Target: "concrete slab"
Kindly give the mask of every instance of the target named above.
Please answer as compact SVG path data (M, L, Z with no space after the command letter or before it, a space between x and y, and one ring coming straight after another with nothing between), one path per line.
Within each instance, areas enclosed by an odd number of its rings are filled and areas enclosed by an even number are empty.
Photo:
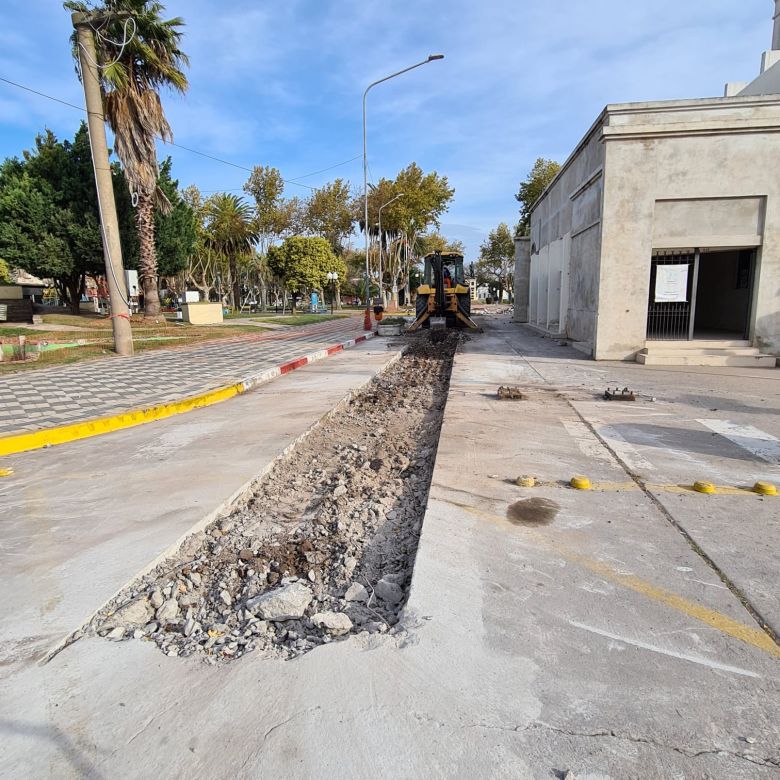
M528 471L546 477L598 463L600 479L615 479L624 471L616 461L586 453L564 423L577 420L566 399L547 389L533 366L519 359L509 337L491 330L468 342L456 362L411 591L400 631L392 637L355 637L323 646L290 663L250 656L217 669L192 659L167 658L147 643L80 640L45 665L21 664L0 680L0 775L146 778L150 775L212 777L461 777L552 778L572 769L577 778L689 777L770 778L778 773L779 667L773 643L644 492L578 493L556 485L521 490L509 478ZM498 402L491 393L498 385L537 377L528 402ZM509 508L530 498L547 502Z
M239 492L280 454L351 391L365 383L399 353L370 342L324 361L311 365L218 406L123 431L8 458L16 473L0 482L3 589L7 603L15 605L0 614L2 663L13 663L22 658L34 659L77 627L143 567L164 551L192 526Z

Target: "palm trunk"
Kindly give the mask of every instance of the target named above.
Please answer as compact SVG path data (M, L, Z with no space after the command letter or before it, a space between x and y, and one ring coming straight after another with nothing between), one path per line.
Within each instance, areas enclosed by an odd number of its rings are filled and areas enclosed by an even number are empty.
M158 280L154 222L153 215L154 201L154 193L139 192L136 210L136 222L139 240L139 274L144 296L144 317L151 318L160 318L161 310L158 288Z

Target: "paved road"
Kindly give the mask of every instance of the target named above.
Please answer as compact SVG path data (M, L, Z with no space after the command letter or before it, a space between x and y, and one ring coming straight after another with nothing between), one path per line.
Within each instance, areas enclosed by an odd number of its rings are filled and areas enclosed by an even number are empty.
M242 336L179 349L163 349L139 354L129 359L108 357L76 364L24 372L0 377L0 434L36 430L117 413L141 407L178 400L227 384L234 383L273 366L350 339L362 333L362 318L350 317L306 326Z
M721 575L767 616L777 605L776 566L765 569L780 541L776 502L747 495L690 496L632 487L578 492L559 484L576 472L604 485L630 483L629 472L657 483L688 482L710 468L735 483L778 475L771 448L778 435L778 373L734 369L713 371L596 363L502 321L466 342L456 359L409 601L398 633L377 637L349 637L287 663L250 655L219 669L193 659L165 658L150 643L82 639L42 666L34 654L141 563L169 544L183 504L191 518L205 515L251 475L251 448L270 423L294 437L303 402L326 405L308 373L341 365L346 373L364 371L364 360L328 360L226 404L147 426L19 457L8 486L2 583L13 607L0 631L8 644L0 678L0 776L165 777L522 778L561 778L568 769L578 778L721 778L751 780L778 777L780 660L774 643ZM643 390L643 400L630 408L596 401L598 390L617 383ZM523 384L527 401L497 401L494 390L501 384ZM532 489L517 488L513 478L530 472L546 484ZM153 483L163 474L163 500L156 507ZM230 478L234 450L244 473ZM233 420L243 420L237 447ZM675 523L696 537L694 546ZM333 394L334 376L322 385Z

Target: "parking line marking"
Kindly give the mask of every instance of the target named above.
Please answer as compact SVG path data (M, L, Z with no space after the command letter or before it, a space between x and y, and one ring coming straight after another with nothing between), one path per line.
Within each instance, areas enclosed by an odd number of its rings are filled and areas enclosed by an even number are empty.
M666 649L639 640L631 639L574 621L568 620L569 624L587 631L619 642L657 653L716 669L754 678L760 678L759 674L751 671L721 663L702 657Z
M739 622L723 614L671 592L659 588L633 575L622 574L603 562L597 561L556 543L539 532L526 527L523 532L526 537L532 537L543 546L603 577L671 608L758 649L776 658L780 658L780 647L766 632ZM449 499L438 498L471 514L504 524L508 523L506 517Z
M780 465L780 440L770 434L752 426L741 426L727 420L711 419L700 419L696 421L759 458L774 465Z

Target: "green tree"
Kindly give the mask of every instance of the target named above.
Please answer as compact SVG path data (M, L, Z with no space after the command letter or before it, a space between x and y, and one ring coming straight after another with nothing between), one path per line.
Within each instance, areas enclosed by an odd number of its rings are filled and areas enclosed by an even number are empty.
M136 217L139 247L139 273L144 293L144 316L157 318L160 313L154 212L155 204L167 211L170 205L163 191L158 187L157 140L173 140L172 130L165 116L159 94L163 87L183 94L189 86L183 71L189 60L180 47L182 18L163 20L164 5L156 0L103 0L103 5L96 9L81 0L67 0L63 6L71 11L98 12L109 20L95 27L95 42L106 118L115 136L115 151L121 162L131 190L137 196ZM74 37L74 56L77 51Z
M502 223L494 230L490 231L487 240L480 246L480 257L476 266L478 283L486 285L497 292L496 297L499 302L503 300L503 290L509 291L511 300L513 287L512 283L514 275L514 240L511 232L506 223Z
M241 306L241 282L238 270L241 262L245 261L258 237L257 227L253 219L251 206L241 197L226 193L217 193L210 198L205 208L206 224L205 240L211 250L218 256L226 261L229 274L229 282L231 305L235 309Z
M10 284L12 280L9 267L5 260L0 259L0 284Z
M327 283L327 272L332 271L338 272L340 284L345 281L347 268L344 260L336 256L329 242L321 237L292 236L286 239L279 245L273 246L269 249L267 257L270 270L283 282L287 290L293 293L293 306L297 296L312 290L322 291Z
M36 137L34 149L23 153L22 159L9 158L0 167L0 255L11 267L19 267L38 277L52 279L62 300L77 314L86 274L96 275L105 272L93 170L86 126L82 123L72 142L60 142L50 130ZM121 236L124 244L132 235L132 215L126 183L118 166L112 166Z
M430 253L438 251L443 253L448 252L452 253L465 254L465 246L462 241L449 239L437 231L432 233L423 235L418 237L418 249L420 256L424 256Z
M172 162L169 156L160 166L158 185L172 207L165 213L157 209L154 216L155 228L155 241L159 272L163 276L173 276L184 270L194 249L197 238L197 222L195 212L184 200L178 189L178 181L171 179Z
M339 178L318 189L304 202L302 210L302 226L307 232L327 239L336 254L341 255L344 251L344 243L353 230L354 219L350 204L351 200L351 193L349 183Z
M537 157L533 167L524 181L520 184L518 193L514 196L521 205L520 212L520 220L516 230L517 236L530 236L530 221L531 209L543 192L560 170L560 164L552 160Z
M265 255L273 242L296 228L301 206L297 198L284 199L284 181L279 170L270 166L255 166L243 188L254 200L256 228L260 253Z

